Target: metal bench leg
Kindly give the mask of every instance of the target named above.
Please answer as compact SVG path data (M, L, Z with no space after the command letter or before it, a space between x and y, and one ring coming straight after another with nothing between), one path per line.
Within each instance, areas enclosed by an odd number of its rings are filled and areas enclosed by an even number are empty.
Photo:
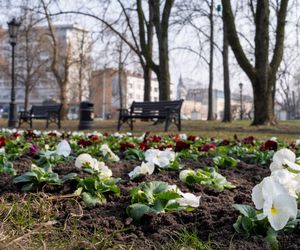
M131 117L130 122L130 128L132 132L133 129L133 119Z
M181 117L179 115L178 120L178 131L181 131Z
M30 118L30 128L31 130L33 126L32 123L32 118Z
M47 119L46 124L46 130L48 128L49 124L49 119Z
M61 129L61 121L59 117L58 120L58 128Z
M165 123L165 127L164 131L168 131L169 125L169 117L167 117Z
M119 131L121 127L121 118L119 116L117 129Z

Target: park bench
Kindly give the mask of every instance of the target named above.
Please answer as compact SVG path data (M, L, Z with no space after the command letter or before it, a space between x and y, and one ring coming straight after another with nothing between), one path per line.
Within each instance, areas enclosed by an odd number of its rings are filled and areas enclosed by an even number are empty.
M22 123L29 123L30 127L31 129L32 127L32 120L35 119L42 120L46 120L46 128L48 128L49 124L53 123L57 124L59 129L61 126L61 111L62 105L60 104L52 104L50 105L44 105L40 106L34 105L31 107L30 111L20 111L19 118L19 127L20 127Z
M133 120L136 119L146 120L150 119L154 119L157 121L165 120L165 131L167 131L171 123L174 123L177 127L180 132L181 130L181 107L184 100L177 100L173 101L164 101L152 102L148 101L142 102L138 102L134 101L131 106L129 110L127 109L119 109L118 131L122 125L122 124L127 123L133 131Z

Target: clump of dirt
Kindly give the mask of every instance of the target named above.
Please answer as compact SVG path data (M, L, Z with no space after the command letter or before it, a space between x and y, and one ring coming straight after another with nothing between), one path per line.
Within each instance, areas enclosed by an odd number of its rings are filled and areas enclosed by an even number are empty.
M75 202L67 199L52 201L58 211L57 221L64 227L68 227L68 219L77 214L79 227L91 233L99 229L108 235L114 234L114 242L126 245L134 245L138 249L155 249L156 244L168 244L170 237L176 237L176 232L181 230L196 231L199 238L205 241L209 239L232 249L271 249L263 239L245 238L236 234L233 227L239 213L231 206L236 203L252 204L251 197L252 188L266 176L270 175L269 169L265 166L251 165L241 161L235 169L219 169L220 173L235 185L236 189L219 192L203 185L187 185L181 182L177 171L157 171L152 175L143 177L134 181L130 181L128 174L134 167L138 166L140 162L130 161L124 161L109 164L114 176L122 179L119 185L121 192L120 198L109 194L106 204L92 207L85 206L79 197ZM126 213L126 209L130 204L131 200L130 193L131 188L144 181L153 181L155 180L164 181L170 184L175 184L184 192L191 192L201 197L200 206L192 212L153 213L145 214L139 224L133 222ZM279 238L282 249L297 249L300 244L299 232L299 226L293 233L280 235ZM48 192L52 195L72 194L77 184L71 181L51 189L44 188L44 192ZM0 174L0 194L19 192L12 183L13 178L6 174ZM71 163L56 166L53 170L61 176L74 172L83 177L87 175ZM185 168L201 168L209 165L212 159L200 158L198 162L184 161ZM25 166L30 166L30 162L22 160L15 161L19 174L25 171Z

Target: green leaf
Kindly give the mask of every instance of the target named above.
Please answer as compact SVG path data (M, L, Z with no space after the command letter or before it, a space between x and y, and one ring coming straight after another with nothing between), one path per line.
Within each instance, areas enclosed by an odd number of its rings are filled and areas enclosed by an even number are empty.
M156 211L154 210L148 206L144 204L138 203L134 203L136 204L133 204L128 207L127 208L127 213L135 222L139 222L143 215L146 213Z
M252 207L248 205L238 204L233 204L233 207L239 211L240 213L249 218L255 219L256 217L256 210Z
M70 173L68 174L63 176L62 181L63 182L70 180L75 179L76 176L77 178L77 174L75 173Z
M274 228L269 227L268 231L267 232L266 240L271 246L273 250L279 250L279 243L277 238L278 232L273 229Z
M91 194L87 192L83 192L81 195L84 202L88 205L93 206L97 204L102 204L106 202L105 198L94 196Z

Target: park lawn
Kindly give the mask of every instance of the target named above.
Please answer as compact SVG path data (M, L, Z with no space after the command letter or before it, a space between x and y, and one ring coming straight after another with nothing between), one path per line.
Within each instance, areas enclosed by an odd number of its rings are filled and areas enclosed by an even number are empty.
M288 142L290 142L300 138L300 120L281 121L276 126L251 126L251 121L247 120L239 121L234 121L230 123L224 123L220 121L196 121L184 120L182 123L182 130L180 133L186 133L204 137L227 138L231 138L236 134L237 136L242 138L251 135L259 139L266 140L274 136L281 140ZM164 124L153 125L153 123L136 121L134 124L133 134L139 135L146 131L162 134L170 134L179 133L174 125L173 127L172 125L167 133L164 132ZM106 132L113 133L117 132L117 120L96 120L94 124L92 131L96 130L102 132ZM71 131L78 130L79 121L77 120L62 121L62 130ZM33 129L45 129L45 121L34 121ZM0 119L0 127L4 128L7 127L7 120ZM122 127L120 132L124 133L129 131L129 127L125 123ZM21 126L24 130L29 128L26 124ZM49 129L56 129L56 125L51 125Z

